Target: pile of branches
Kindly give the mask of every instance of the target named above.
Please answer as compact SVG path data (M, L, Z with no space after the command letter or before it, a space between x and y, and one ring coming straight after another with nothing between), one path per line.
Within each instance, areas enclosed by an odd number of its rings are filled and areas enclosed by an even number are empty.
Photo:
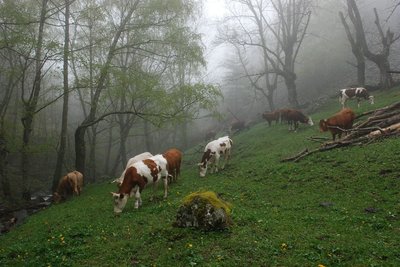
M317 152L321 152L341 147L352 145L357 145L368 144L379 139L396 136L400 136L400 101L389 106L375 110L369 111L361 114L356 117L356 119L370 115L365 121L360 121L355 124L352 129L347 130L337 127L333 127L341 130L347 134L342 139L335 141L328 141L322 142L320 147L313 150L305 149L294 156L280 160L283 162L290 161L297 161L309 155ZM317 137L310 140L316 141L325 140Z

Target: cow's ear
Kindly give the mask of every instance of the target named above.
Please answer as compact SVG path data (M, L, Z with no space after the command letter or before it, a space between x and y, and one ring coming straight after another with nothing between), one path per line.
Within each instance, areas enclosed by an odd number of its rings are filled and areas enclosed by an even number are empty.
M201 163L197 163L197 166L201 166L203 164Z
M109 193L115 198L119 197L120 194L112 192Z

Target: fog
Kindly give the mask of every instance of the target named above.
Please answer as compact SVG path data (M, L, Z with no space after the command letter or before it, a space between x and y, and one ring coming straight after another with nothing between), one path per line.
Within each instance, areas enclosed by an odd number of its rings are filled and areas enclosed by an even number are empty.
M353 35L355 30L349 17L346 1L328 0L298 1L304 4L303 20L299 21L297 36L281 41L280 27L285 18L277 16L278 1L255 1L194 0L190 1L137 1L137 7L130 1L78 1L71 5L69 36L65 35L65 5L57 1L49 3L47 16L43 22L42 40L39 25L41 9L32 1L16 1L16 6L0 3L2 32L0 52L2 57L1 90L0 176L1 182L0 199L9 199L11 195L21 195L22 191L33 193L40 191L50 192L62 174L75 169L83 170L88 183L108 181L119 176L129 158L145 151L158 154L174 146L183 151L204 146L206 133L212 129L220 136L230 134L231 123L240 120L251 126L262 121L261 114L266 111L288 107L298 108L307 113L312 111L325 100L336 96L339 89L358 85L357 62L339 14L343 12ZM394 35L388 59L391 70L400 70L400 8L394 9L398 0L365 1L356 1L362 20L367 44L372 53L381 53L382 44L375 20L374 8L376 8L384 35L389 28ZM374 90L383 88L380 71L375 63L365 58L365 86ZM278 46L291 39L295 40L291 51L292 63L287 60L289 52ZM259 24L246 3L251 4L264 12ZM276 87L267 88L276 75ZM8 15L7 9L15 9L16 16ZM66 65L68 73L67 83L63 76ZM394 74L394 82L400 78Z

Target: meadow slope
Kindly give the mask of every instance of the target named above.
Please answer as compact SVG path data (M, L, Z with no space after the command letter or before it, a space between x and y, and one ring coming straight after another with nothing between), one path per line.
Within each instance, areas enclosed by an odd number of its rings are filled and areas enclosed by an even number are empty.
M295 154L306 147L315 149L319 144L307 140L309 136L331 136L318 132L318 126L301 125L297 133L289 132L286 125L274 125L270 127L264 122L232 137L234 143L231 163L220 173L199 178L196 165L201 157L197 147L185 152L183 171L179 181L171 186L168 199L162 201L162 185L158 189L155 201L148 201L152 191L148 189L143 192L143 206L135 211L132 198L120 217L114 217L110 191L115 191L116 185L107 183L87 186L81 197L51 207L29 218L26 223L0 238L0 266L317 266L321 264L325 266L400 266L400 140L395 138L383 140L367 145L350 147L314 154L297 163L281 163L280 159ZM207 233L191 229L181 229L172 227L176 212L184 196L200 189L215 191L233 205L233 226L228 231ZM364 101L358 110L354 101L349 104L358 113L384 106L400 100L400 88L395 88L390 91L375 93L376 104L372 106ZM336 98L311 116L315 123L341 109Z

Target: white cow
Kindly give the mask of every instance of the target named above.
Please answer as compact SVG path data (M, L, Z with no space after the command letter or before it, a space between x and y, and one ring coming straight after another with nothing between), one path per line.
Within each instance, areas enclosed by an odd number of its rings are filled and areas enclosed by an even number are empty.
M369 100L370 104L374 104L374 97L368 93L368 92L365 88L361 87L355 87L357 88L340 89L340 92L339 101L342 105L343 109L345 106L345 102L349 99L351 99L356 98L358 107L360 107L360 100L362 99Z
M229 161L230 157L231 149L233 142L227 135L216 140L209 142L205 147L201 162L198 165L200 169L200 174L199 172L200 177L204 177L206 174L209 165L211 169L211 174L213 171L213 167L215 172L218 172L219 163L221 155L225 156L224 157L224 161L220 169L224 169L226 163Z
M116 179L111 182L113 183L117 183L118 187L119 186L122 184L126 170L135 163L151 157L154 156L150 153L148 152L144 152L142 153L137 155L132 158L129 159L127 163L126 167L119 178L116 178Z

